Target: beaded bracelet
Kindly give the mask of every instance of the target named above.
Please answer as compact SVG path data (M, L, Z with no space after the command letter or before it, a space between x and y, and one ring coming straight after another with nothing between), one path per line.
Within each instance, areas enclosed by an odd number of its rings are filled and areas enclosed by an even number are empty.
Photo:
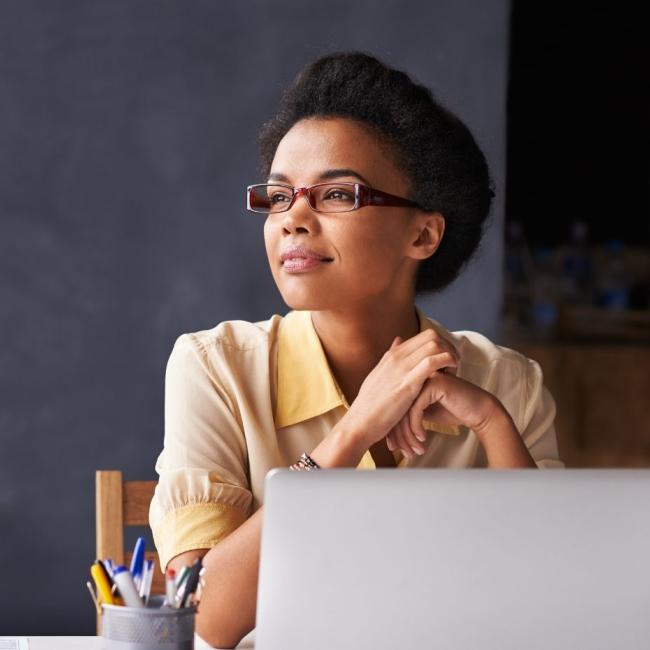
M294 470L303 470L322 469L307 453L303 452L297 462L291 465L289 469Z

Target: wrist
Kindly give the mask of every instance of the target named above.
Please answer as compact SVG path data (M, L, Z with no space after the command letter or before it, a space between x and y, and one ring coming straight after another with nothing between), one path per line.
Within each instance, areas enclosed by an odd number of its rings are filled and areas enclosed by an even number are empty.
M314 449L310 455L321 467L356 467L367 449L362 432L346 414L333 428L321 443Z
M496 405L494 410L486 420L484 425L474 430L486 453L489 468L537 468L536 464L529 452L512 418L500 401L495 398Z
M519 434L513 421L509 413L497 398L490 396L489 405L486 409L486 414L480 425L472 428L483 445L493 439L499 436L516 434L519 438Z

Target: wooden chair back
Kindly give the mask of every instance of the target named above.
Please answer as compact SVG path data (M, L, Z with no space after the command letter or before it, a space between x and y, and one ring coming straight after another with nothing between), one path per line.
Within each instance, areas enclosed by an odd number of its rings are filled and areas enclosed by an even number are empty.
M96 474L96 557L101 559L110 558L116 564L130 565L132 552L124 550L124 527L129 526L148 526L148 516L149 506L157 481L123 481L121 471L98 470ZM158 553L153 549L148 549L145 554L146 558L154 561L154 573L151 594L165 594L164 574L160 571Z

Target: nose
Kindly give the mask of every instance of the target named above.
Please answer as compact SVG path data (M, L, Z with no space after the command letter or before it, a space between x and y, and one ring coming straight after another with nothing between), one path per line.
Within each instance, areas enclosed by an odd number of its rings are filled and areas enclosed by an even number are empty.
M290 209L283 213L283 219L282 223L283 229L286 233L303 232L312 232L315 230L316 216L309 204L309 200L306 188L298 188L294 196Z

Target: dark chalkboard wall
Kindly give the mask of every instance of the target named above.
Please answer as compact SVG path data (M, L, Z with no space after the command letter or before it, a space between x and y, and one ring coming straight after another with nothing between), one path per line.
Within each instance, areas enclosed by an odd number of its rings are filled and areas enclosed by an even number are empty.
M95 616L84 584L94 551L94 469L121 468L127 478L155 478L153 465L162 441L164 368L173 342L180 333L211 327L223 319L259 320L286 311L266 266L261 221L245 211L243 187L256 179L256 131L274 111L282 89L304 63L330 50L365 49L406 71L430 87L469 124L488 157L499 190L503 187L508 6L507 0L439 2L297 2L77 0L0 1L0 442L0 634L93 634ZM501 290L501 191L482 255L452 289L440 297L420 302L429 314L453 328L478 329L494 337Z

